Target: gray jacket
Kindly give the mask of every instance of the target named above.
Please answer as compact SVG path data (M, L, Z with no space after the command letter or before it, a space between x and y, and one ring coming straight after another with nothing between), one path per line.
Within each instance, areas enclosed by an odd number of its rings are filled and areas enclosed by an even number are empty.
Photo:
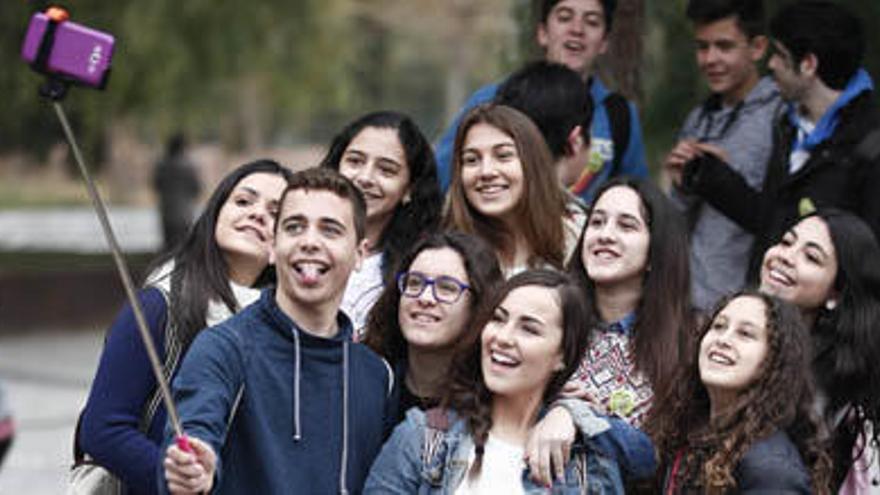
M768 77L764 77L738 106L728 107L722 106L717 96L710 97L704 104L696 108L689 114L679 134L679 139L689 139L714 144L725 150L729 156L729 166L741 174L750 186L760 190L763 183L772 147L774 123L782 108L782 101L775 83ZM671 195L673 200L686 214L689 220L691 239L690 261L693 305L703 311L710 309L718 299L745 286L749 259L754 238L733 221L696 196L686 194L675 187Z

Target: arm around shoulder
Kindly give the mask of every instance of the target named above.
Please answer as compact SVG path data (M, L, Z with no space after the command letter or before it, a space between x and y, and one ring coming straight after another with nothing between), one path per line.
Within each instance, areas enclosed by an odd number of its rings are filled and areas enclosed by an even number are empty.
M746 182L745 178L721 160L707 154L703 159L693 160L685 165L683 175L683 188L687 192L696 194L722 213L736 222L744 229L755 234L761 230L762 220L762 209L755 206L761 206L763 198L761 192L754 189Z
M241 336L225 323L201 332L191 346L173 383L172 392L185 434L203 442L214 452L221 453L227 431L229 414L244 383L245 355ZM166 428L163 454L175 440L175 433L170 424ZM222 458L217 455L215 480L219 480L222 470ZM165 485L164 470L160 464L160 485Z

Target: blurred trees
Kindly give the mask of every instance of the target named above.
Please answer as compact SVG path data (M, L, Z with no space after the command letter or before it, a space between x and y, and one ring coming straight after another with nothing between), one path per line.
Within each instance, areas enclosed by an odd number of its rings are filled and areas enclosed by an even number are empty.
M535 54L530 0L265 0L245 4L228 0L152 0L148 2L69 0L67 4L75 21L114 33L119 39L110 86L105 93L77 90L66 105L89 152L100 160L100 152L124 130L155 146L174 130L185 130L196 140L214 140L232 149L254 149L266 145L288 145L303 142L324 142L344 123L364 111L390 107L410 113L431 137L440 132L462 100L478 86L497 79ZM611 52L603 61L602 73L609 83L639 101L652 162L667 149L685 113L704 96L704 86L695 68L690 26L683 16L685 1L620 0ZM46 1L0 1L0 51L7 66L0 73L0 152L22 149L42 154L61 137L52 113L35 95L40 78L19 61L18 53L30 14ZM873 75L880 75L880 32L870 29L880 17L880 3L875 0L841 0L861 15L868 30L870 52L866 60ZM774 12L782 0L767 0L768 12Z
M430 134L442 126L448 114L474 85L497 77L499 65L514 58L511 42L516 26L509 15L509 0L405 0L264 0L247 4L232 1L186 0L152 0L148 2L105 2L97 0L67 1L73 21L113 33L118 39L110 85L104 93L78 90L65 103L89 152L100 154L113 130L128 129L154 144L176 129L183 129L199 140L217 140L234 149L257 149L264 145L324 140L358 113L385 107L411 112ZM18 52L30 14L48 2L0 2L0 50L9 65L0 74L0 91L8 104L0 116L0 151L21 148L40 153L60 137L51 112L35 95L41 79L20 62Z

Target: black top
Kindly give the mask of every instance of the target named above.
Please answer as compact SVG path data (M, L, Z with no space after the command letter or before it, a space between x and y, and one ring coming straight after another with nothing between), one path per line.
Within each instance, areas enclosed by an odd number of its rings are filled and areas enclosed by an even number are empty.
M430 398L420 397L416 395L403 383L400 389L400 405L398 415L398 423L402 422L405 419L406 413L410 408L417 407L424 411L439 406L440 398Z
M738 488L731 493L755 495L808 495L812 493L809 474L796 447L784 431L778 431L772 435L755 443L751 446L732 473ZM688 485L677 489L673 492L678 495L685 494L689 495L703 493L698 487ZM664 494L669 492L670 473L668 471L663 489Z
M784 114L776 127L773 148L762 190L752 189L739 174L723 162L715 160L694 160L687 164L684 171L683 184L686 190L698 195L756 237L750 265L753 280L766 249L780 239L785 230L799 218L805 205L820 207L835 207L853 212L864 220L880 235L880 195L875 192L880 179L880 156L861 153L874 137L873 131L880 128L880 115L873 101L874 93L867 90L838 111L840 122L833 134L813 149L810 157L803 167L793 174L789 170L789 158L794 137L797 131Z

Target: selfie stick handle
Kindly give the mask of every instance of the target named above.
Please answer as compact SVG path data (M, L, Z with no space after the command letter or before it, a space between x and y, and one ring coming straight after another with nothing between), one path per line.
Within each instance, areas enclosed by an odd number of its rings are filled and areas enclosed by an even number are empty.
M184 450L183 446L190 447L184 435L177 412L171 396L170 389L164 375L160 361L139 302L136 297L133 283L108 217L107 211L96 186L85 164L76 140L60 102L57 98L52 102L83 178L89 194L125 289L127 297L133 310L139 332L147 352L152 370L154 374L170 420L176 434L178 445Z

